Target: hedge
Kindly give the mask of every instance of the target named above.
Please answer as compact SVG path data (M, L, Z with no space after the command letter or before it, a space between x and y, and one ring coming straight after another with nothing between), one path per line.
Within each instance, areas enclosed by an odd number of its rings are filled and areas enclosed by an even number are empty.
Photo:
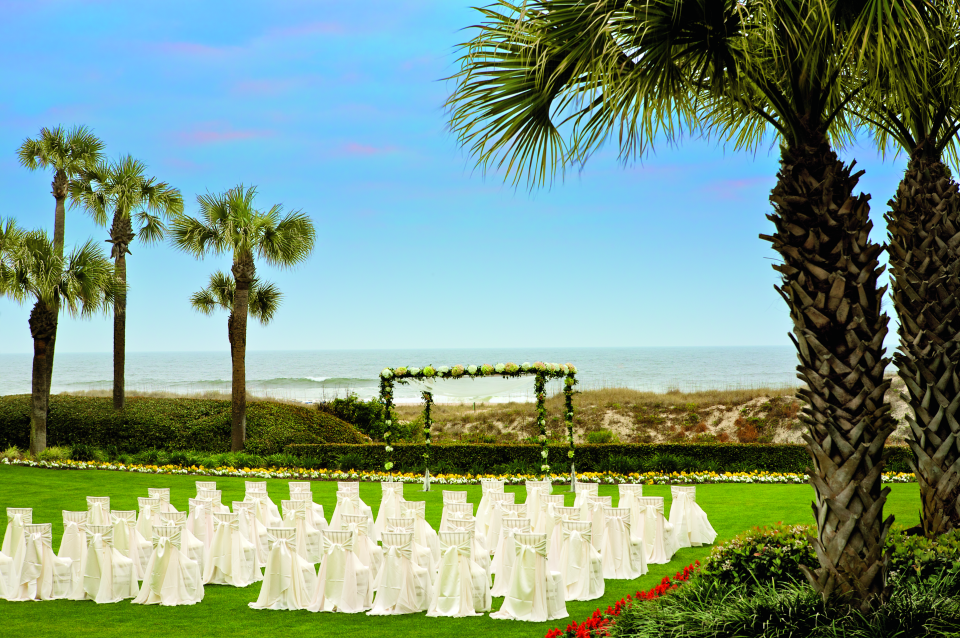
M128 398L124 411L114 411L111 398L51 395L47 439L48 446L86 445L119 452L136 452L148 449L169 450L194 450L217 453L229 451L231 439L231 401L182 398ZM320 443L359 444L368 441L355 427L336 417L307 406L254 400L247 405L247 451L253 454L275 454L291 443ZM0 446L29 447L30 395L0 396Z
M615 444L581 445L576 448L576 468L578 472L717 471L805 472L813 463L805 446L796 444L728 444ZM431 445L430 469L434 473L486 473L491 472L538 473L541 462L540 447L533 445L461 444ZM309 467L372 470L382 467L387 457L382 444L351 445L315 445L291 444L286 447L287 453L297 457ZM396 470L403 472L421 471L424 466L422 457L426 446L417 444L395 444L393 455ZM904 446L891 446L887 472L909 472L910 449ZM551 446L549 457L553 473L569 472L566 446Z

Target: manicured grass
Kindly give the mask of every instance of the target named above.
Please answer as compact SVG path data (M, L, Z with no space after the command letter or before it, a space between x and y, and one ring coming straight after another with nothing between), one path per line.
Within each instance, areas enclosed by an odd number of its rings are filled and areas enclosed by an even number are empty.
M155 635L170 638L211 636L224 637L336 636L340 638L372 638L474 636L541 638L550 628L585 619L598 607L603 609L626 595L655 586L663 577L710 553L710 547L682 549L669 565L653 565L647 575L633 581L607 580L605 597L590 602L567 602L570 619L538 624L490 619L487 615L466 619L426 618L425 614L370 617L363 615L251 610L246 605L258 596L260 583L243 589L207 585L203 602L191 607L167 608L133 605L127 601L110 605L97 605L90 601L56 601L37 603L13 603L0 600L0 620L15 638L42 636L108 636ZM196 494L194 481L205 477L154 475L101 471L60 471L0 465L0 529L6 529L6 507L34 507L34 523L53 522L55 550L62 533L61 510L86 510L85 496L110 496L112 509L137 509L137 496L146 496L148 487L170 487L173 506L186 511L188 499ZM782 522L792 524L813 522L810 506L814 491L805 485L699 485L696 496L723 541L754 525ZM917 484L894 485L885 511L906 527L917 524L919 502ZM405 499L427 501L427 519L438 528L442 505L441 489L467 490L470 502L480 502L480 486L434 486L434 491L423 493L418 485L405 485ZM313 485L314 500L323 506L328 520L335 506L335 483L318 482ZM216 478L225 504L244 498L244 480L235 478ZM376 511L380 500L380 484L360 483L361 498ZM267 489L276 503L288 496L287 480L269 480ZM669 486L644 486L644 495L665 497L669 512ZM616 485L600 486L599 494L617 496ZM518 492L517 502L524 500L524 488L509 486L505 489ZM574 496L567 493L566 505L572 505ZM503 599L494 599L494 610L498 609ZM567 489L556 485L554 493Z

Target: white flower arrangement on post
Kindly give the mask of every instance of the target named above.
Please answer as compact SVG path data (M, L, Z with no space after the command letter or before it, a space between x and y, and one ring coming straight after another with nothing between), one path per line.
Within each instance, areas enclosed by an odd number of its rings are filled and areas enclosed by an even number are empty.
M435 379L479 378L493 376L511 377L534 376L538 438L540 444L541 470L546 480L550 478L549 449L547 443L546 382L552 379L564 379L565 406L564 421L567 425L568 451L572 472L574 453L573 426L574 411L573 398L577 369L573 364L544 363L540 361L533 363L526 362L520 365L509 363L470 365L408 367L386 368L380 372L380 400L384 409L384 434L386 458L384 468L388 473L394 468L392 443L396 440L394 425L393 404L393 383L406 383L410 381L429 381ZM429 466L431 447L431 409L433 401L433 392L423 391L424 404L424 433L426 446L423 455L425 464ZM430 476L428 468L424 477Z

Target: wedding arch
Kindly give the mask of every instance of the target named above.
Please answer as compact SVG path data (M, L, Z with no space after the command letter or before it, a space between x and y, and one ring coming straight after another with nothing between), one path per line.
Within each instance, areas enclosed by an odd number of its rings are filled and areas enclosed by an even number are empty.
M385 368L380 372L380 401L384 409L386 427L384 434L387 459L384 465L385 471L390 472L394 468L392 443L395 438L393 408L393 389L395 383L406 384L413 382L426 388L420 392L424 402L423 425L426 447L423 457L426 466L423 489L429 490L429 467L431 444L431 410L434 394L438 386L452 387L451 381L460 380L500 379L507 380L534 376L537 422L539 430L538 440L541 447L541 472L545 479L549 477L550 469L546 427L546 382L552 379L564 379L565 410L564 421L567 427L568 452L567 456L571 465L571 480L575 489L573 419L574 415L573 398L577 369L573 364L546 363L538 361L533 363L526 362L522 364L506 363L474 365L407 367Z

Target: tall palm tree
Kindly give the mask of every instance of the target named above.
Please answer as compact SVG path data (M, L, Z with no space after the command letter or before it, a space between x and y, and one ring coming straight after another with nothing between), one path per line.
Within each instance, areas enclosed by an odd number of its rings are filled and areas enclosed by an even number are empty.
M82 171L78 178L70 181L69 190L72 200L86 210L99 225L106 225L109 214L112 210L113 218L108 243L112 244L111 254L117 278L123 286L114 299L114 361L113 405L116 410L124 409L125 397L126 275L126 254L131 253L129 246L138 237L144 242L152 243L163 239L165 231L164 219L183 212L183 201L179 190L146 175L147 166L128 155L113 163L99 162L95 167ZM138 230L134 234L134 223Z
M235 284L229 326L232 366L232 451L242 450L246 436L246 402L245 369L246 330L252 288L256 279L255 257L262 258L269 264L283 268L294 266L305 261L314 247L315 233L313 223L307 215L299 211L283 214L282 206L276 205L265 211L254 209L255 187L245 188L240 185L222 193L201 195L197 198L200 209L200 218L177 215L171 224L173 242L177 247L200 258L210 254L231 253L233 260L231 271Z
M879 257L884 247L871 241L868 196L854 193L860 174L838 159L830 141L849 134L847 104L863 85L859 71L865 51L884 59L923 40L912 4L873 0L846 3L805 0L531 0L518 5L504 0L486 9L472 39L463 44L455 91L449 100L451 126L482 168L497 167L516 181L525 175L532 185L550 181L569 162L584 162L605 140L615 139L624 162L645 152L659 134L672 141L701 127L739 148L754 148L772 134L781 144L780 172L771 197L775 234L766 237L784 260L775 267L783 279L777 289L790 309L805 408L806 439L815 465L810 481L815 489L816 549L821 568L806 575L825 599L838 592L866 610L885 594L883 543L893 518L883 519L882 510L888 491L881 488L883 446L894 425L883 396L890 383L883 378L887 316L882 313Z
M931 539L960 526L960 377L960 258L955 237L960 230L960 192L946 161L957 163L957 139L960 123L960 21L955 2L936 1L923 13L929 24L929 48L920 56L906 50L899 65L928 80L915 88L906 91L898 81L882 73L875 74L878 91L863 94L857 101L858 115L871 127L882 150L892 143L909 155L908 165L886 217L889 238L889 260L893 303L901 321L898 328L900 343L895 358L913 415L906 414L910 429L907 439L914 454L914 469L921 492L921 529Z
M60 257L55 246L43 230L20 233L9 221L5 224L0 220L1 235L0 244L0 293L22 303L28 299L36 301L28 321L34 342L34 353L32 379L30 454L37 455L45 449L49 400L48 364L49 350L56 323L56 313L64 309L73 316L87 317L108 309L117 288L112 266L102 250L91 240L69 252L66 257Z
M236 282L230 274L218 270L211 275L209 285L191 296L191 305L198 311L206 315L213 315L217 309L229 312L227 326L229 339L234 323L234 305L236 294ZM256 276L250 286L248 301L248 316L255 318L264 326L271 321L280 305L282 298L282 294L275 284L261 281Z
M51 192L55 200L55 212L53 245L56 254L62 258L64 254L65 222L65 205L69 190L69 180L76 179L85 170L94 166L100 161L104 144L90 129L82 125L66 128L58 125L52 128L42 128L38 137L25 139L18 150L18 157L21 164L30 170L53 169ZM49 342L46 360L50 368L46 376L47 388L45 392L49 393L49 385L52 381L52 376L58 317L60 313L54 312L53 336Z

